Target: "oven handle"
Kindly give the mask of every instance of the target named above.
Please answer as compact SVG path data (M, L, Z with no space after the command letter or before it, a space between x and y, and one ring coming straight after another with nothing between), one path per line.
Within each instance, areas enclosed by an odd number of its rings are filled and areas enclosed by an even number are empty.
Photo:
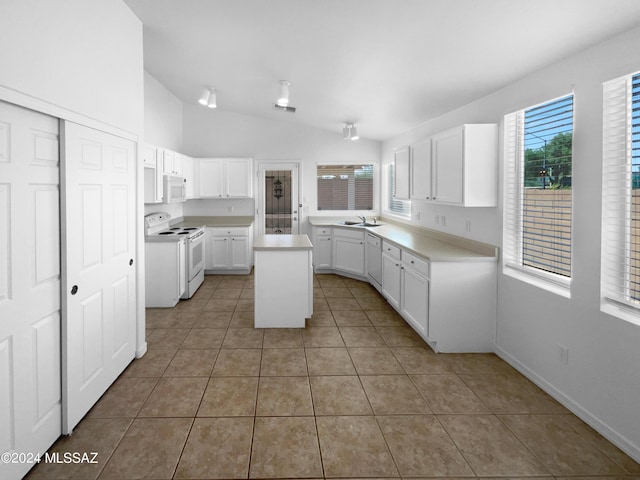
M201 231L199 232L193 236L188 239L191 241L192 241L196 239L205 234L205 232L203 231Z

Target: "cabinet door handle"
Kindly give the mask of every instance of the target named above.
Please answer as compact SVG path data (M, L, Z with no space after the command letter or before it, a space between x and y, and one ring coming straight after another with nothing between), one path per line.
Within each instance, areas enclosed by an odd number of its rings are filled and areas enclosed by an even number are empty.
M361 244L363 244L362 240L360 243Z
M409 262L412 264L416 263L412 260Z

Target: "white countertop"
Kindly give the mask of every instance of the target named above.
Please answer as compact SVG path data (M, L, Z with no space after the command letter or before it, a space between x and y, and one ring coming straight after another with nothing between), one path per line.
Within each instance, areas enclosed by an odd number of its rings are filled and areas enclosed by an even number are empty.
M422 232L418 229L396 223L390 223L383 220L378 222L380 226L367 227L355 225L351 226L342 225L337 222L344 220L331 217L309 217L309 221L312 226L331 226L332 228L361 229L399 246L431 261L490 261L495 262L497 258L497 251L496 247L437 232L430 234L426 231Z
M301 234L303 235L262 235L255 238L254 242L253 249L258 251L265 250L309 250L313 248L313 246L307 235Z
M176 224L177 226L186 227L197 227L201 226L210 227L250 227L254 222L254 216L187 216L182 218L182 221Z

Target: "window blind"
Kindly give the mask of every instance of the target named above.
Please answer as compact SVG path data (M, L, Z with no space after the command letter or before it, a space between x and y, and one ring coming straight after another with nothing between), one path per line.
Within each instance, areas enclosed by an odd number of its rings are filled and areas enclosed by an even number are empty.
M524 268L531 272L543 272L544 278L564 284L558 277L571 278L572 160L573 94L505 116L505 151L507 162L505 166L505 193L504 236L505 264L513 267Z
M317 165L318 210L373 210L373 165Z
M602 263L601 288L603 298L608 301L628 306L634 309L640 309L640 73L606 82L603 86L603 176Z

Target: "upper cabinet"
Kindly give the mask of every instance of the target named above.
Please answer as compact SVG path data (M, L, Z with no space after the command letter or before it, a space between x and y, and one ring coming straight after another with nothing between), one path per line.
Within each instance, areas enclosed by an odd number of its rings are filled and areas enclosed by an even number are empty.
M172 150L162 149L163 157L163 174L179 175L183 175L183 155L176 152L170 151Z
M163 199L163 172L161 160L162 156L158 154L162 150L150 145L144 145L143 150L144 180L144 204L161 203Z
M498 128L496 124L465 124L441 133L417 143L412 146L413 153L411 167L411 198L430 201L437 203L470 207L493 207L497 205L497 196Z
M410 148L407 146L399 148L394 151L394 193L393 197L396 199L403 200L409 199L410 191Z
M185 155L182 155L182 174L185 180L186 194L186 199L191 199L196 198L194 163L194 159Z
M248 198L252 197L252 181L253 163L251 158L200 158L196 160L196 174L198 190L195 194L200 198Z

